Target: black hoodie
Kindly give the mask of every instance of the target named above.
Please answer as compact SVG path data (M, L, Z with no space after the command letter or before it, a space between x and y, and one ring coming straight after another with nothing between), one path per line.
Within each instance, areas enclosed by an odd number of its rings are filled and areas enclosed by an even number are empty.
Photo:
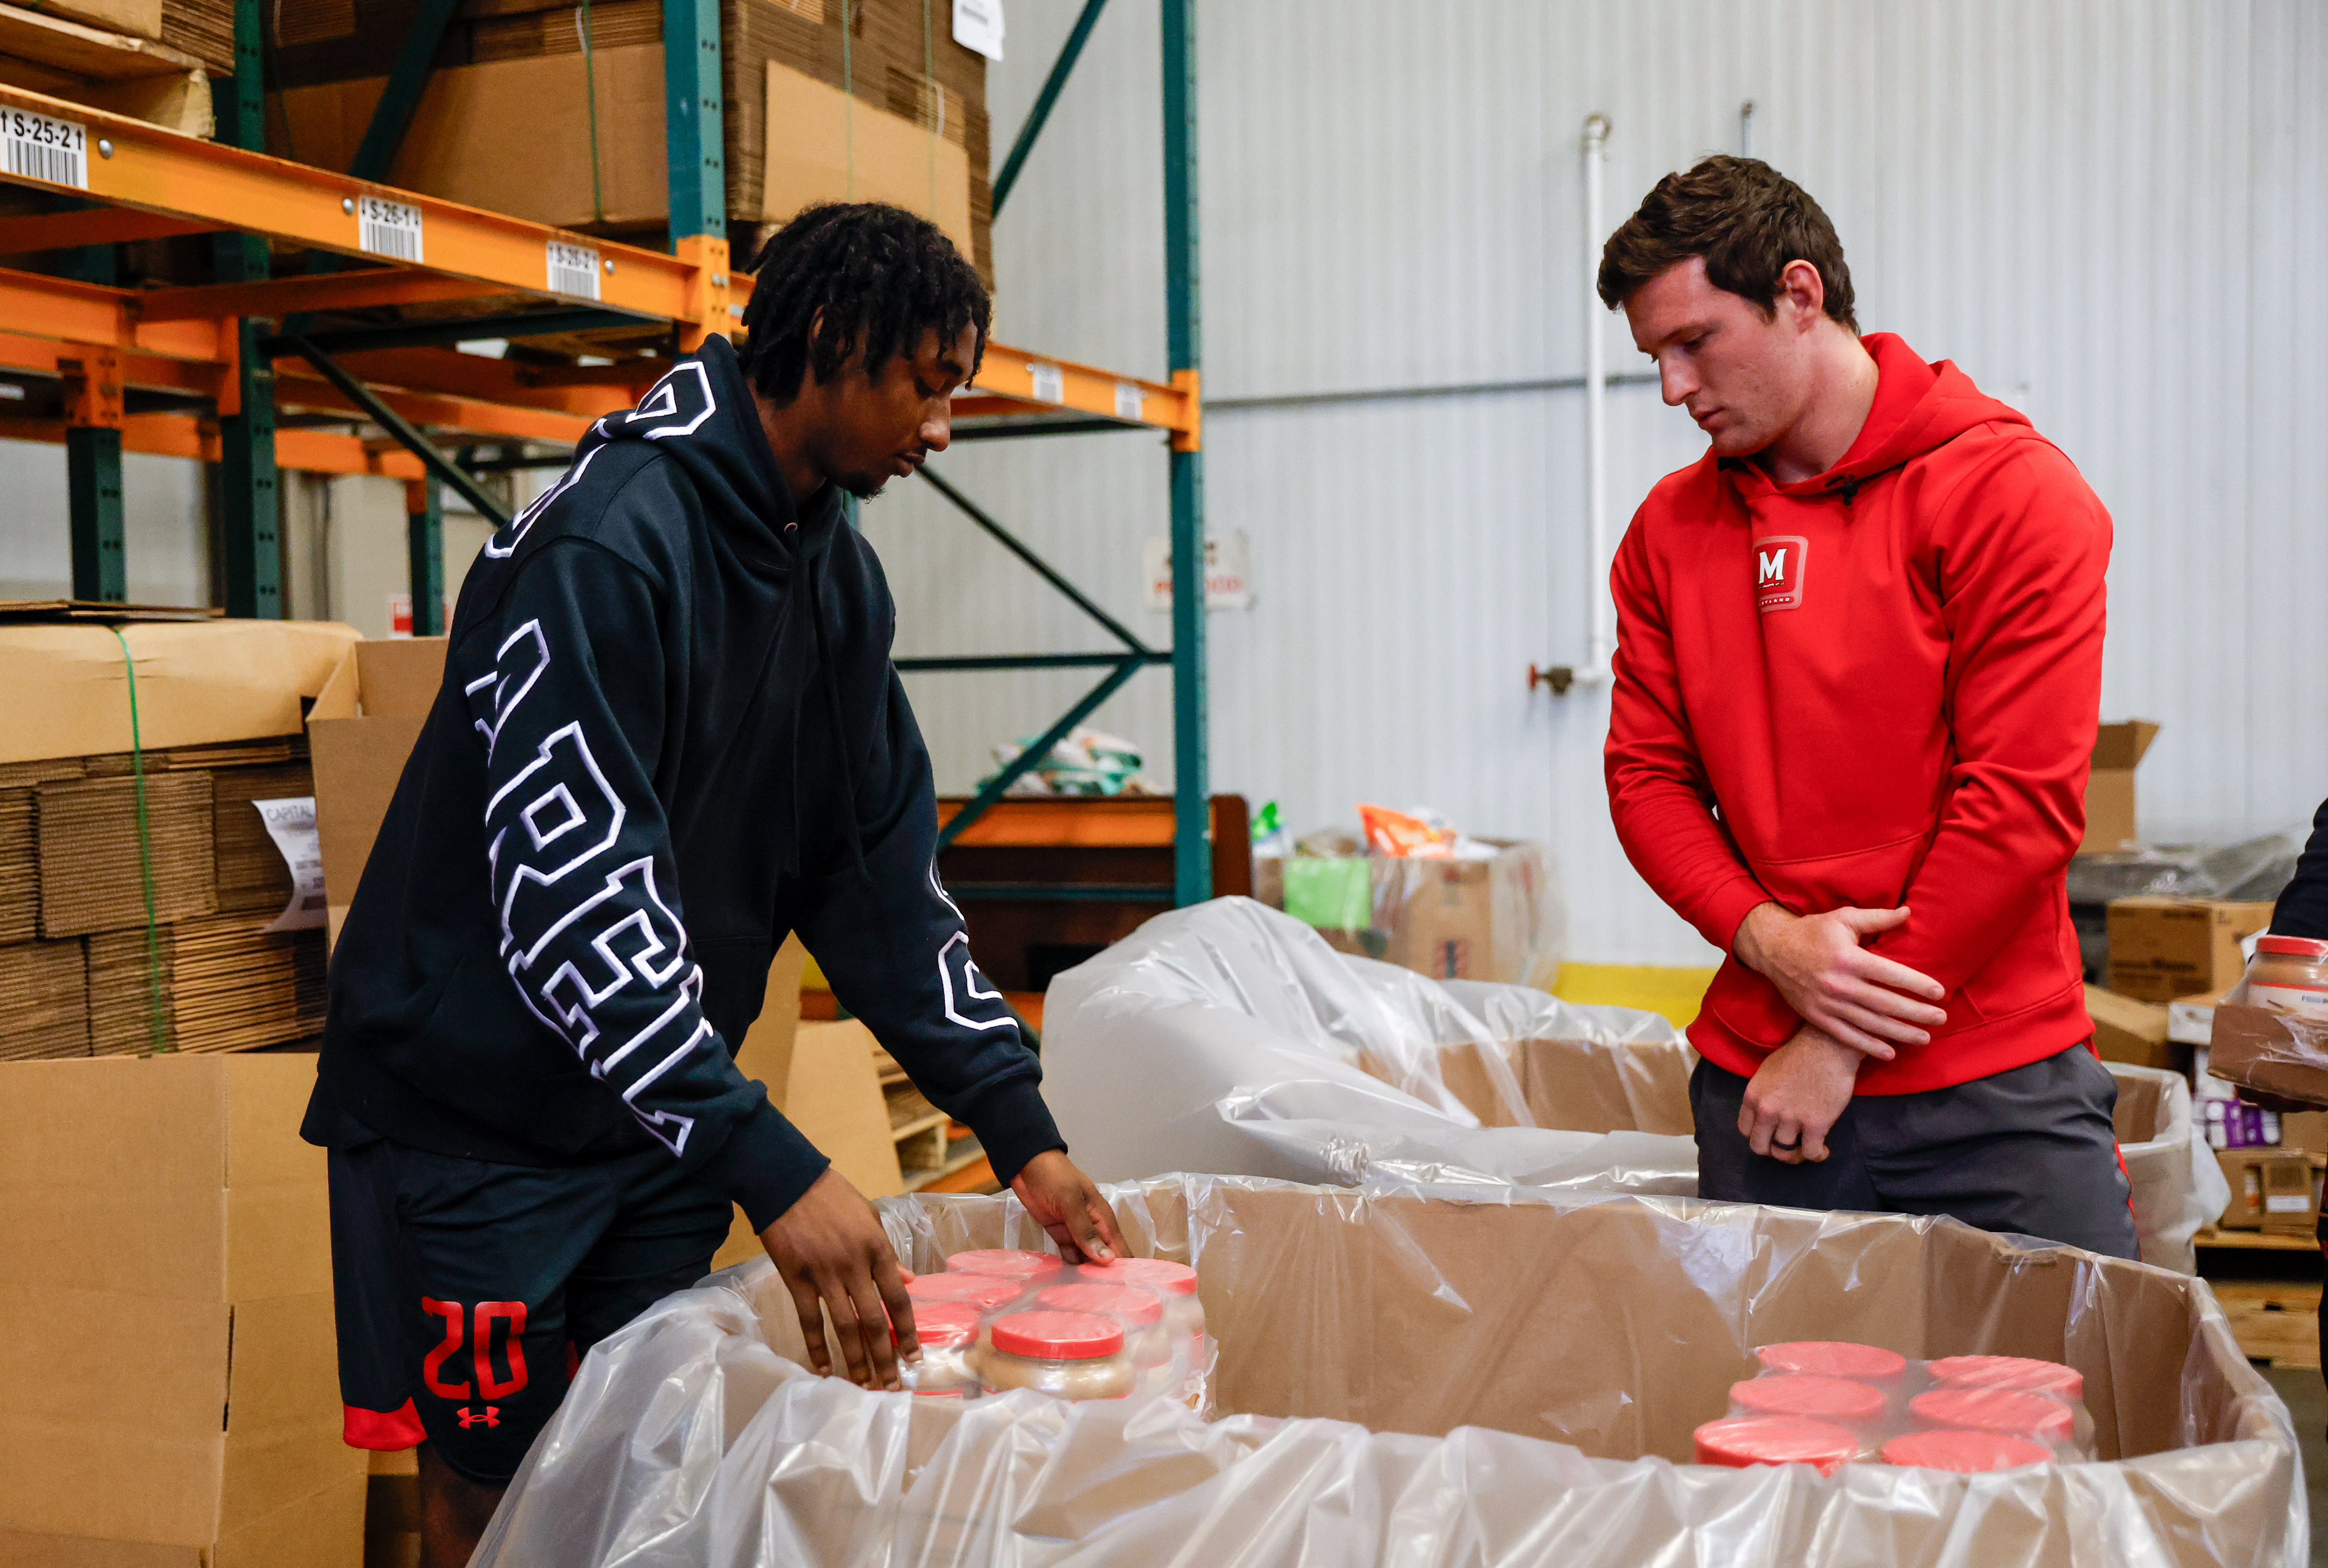
M717 336L657 383L636 409L599 419L558 484L489 541L465 582L452 626L446 680L394 795L336 945L311 1140L339 1144L367 1130L433 1152L541 1167L595 1160L656 1141L740 1203L757 1229L788 1208L829 1163L734 1066L732 1049L760 1009L773 952L796 929L835 990L938 1106L972 1126L1005 1181L1038 1151L1065 1146L1038 1094L1039 1069L1003 1002L972 962L961 917L937 879L931 763L889 656L896 612L877 558L828 485L795 515L732 348Z

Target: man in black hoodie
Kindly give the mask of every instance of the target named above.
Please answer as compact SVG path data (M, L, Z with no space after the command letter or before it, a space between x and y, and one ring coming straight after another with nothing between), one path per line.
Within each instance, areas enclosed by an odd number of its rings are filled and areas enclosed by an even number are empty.
M334 1259L349 1441L376 1449L421 1445L425 1563L464 1563L531 1440L558 1405L579 1354L658 1298L700 1277L740 1204L791 1291L817 1371L832 1370L827 1313L850 1378L891 1389L918 1348L897 1264L873 1210L733 1064L779 944L797 931L835 989L935 1104L976 1130L996 1169L1069 1255L1104 1259L1122 1246L1107 1205L1066 1156L1013 1016L972 961L960 915L937 879L932 765L889 656L896 611L873 549L843 517L842 492L868 497L948 444L950 393L976 373L990 308L976 275L934 226L894 207L812 208L762 251L741 356L715 335L627 411L597 421L557 484L485 545L459 596L444 684L395 793L337 944L319 1081L303 1131L331 1152Z

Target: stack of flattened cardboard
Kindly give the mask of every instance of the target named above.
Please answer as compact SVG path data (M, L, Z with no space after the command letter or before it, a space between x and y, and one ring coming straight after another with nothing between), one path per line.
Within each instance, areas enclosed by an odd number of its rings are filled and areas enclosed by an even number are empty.
M255 806L254 802L311 797L314 792L311 767L303 760L269 766L221 767L212 773L217 903L219 912L281 911L294 891L290 871ZM286 737L297 742L304 754L304 737Z
M166 923L215 912L211 780L205 771L146 774L141 784L135 777L93 777L41 784L35 793L42 936L52 939L141 926L148 919L141 834L150 851L153 919Z
M87 939L90 1047L99 1056L136 1053L156 1044L154 998L157 977L161 995L160 1045L188 1053L249 1049L305 1038L321 1030L324 1007L324 950L321 930L269 934L271 914L259 912L181 922L159 929L150 948L144 928L99 934Z
M89 1055L86 981L80 943L25 942L0 947L0 996L7 1000L0 1010L0 1059L77 1056Z

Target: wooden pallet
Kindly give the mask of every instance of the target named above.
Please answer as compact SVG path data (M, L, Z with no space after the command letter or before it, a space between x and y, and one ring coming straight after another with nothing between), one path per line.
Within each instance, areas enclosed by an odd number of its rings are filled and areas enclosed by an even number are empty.
M2212 1285L2243 1353L2251 1359L2283 1367L2319 1368L2319 1315L2323 1291L2319 1283L2222 1282Z

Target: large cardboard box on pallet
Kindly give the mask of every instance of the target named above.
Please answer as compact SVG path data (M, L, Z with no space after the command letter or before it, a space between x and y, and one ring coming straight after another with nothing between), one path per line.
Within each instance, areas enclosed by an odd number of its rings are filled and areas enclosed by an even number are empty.
M0 1337L20 1369L0 1410L0 1561L86 1568L351 1568L361 1553L366 1457L342 1443L332 1305L324 1155L296 1135L314 1073L312 1056L147 1056L0 1065L0 1249L9 1285L0 1295Z

